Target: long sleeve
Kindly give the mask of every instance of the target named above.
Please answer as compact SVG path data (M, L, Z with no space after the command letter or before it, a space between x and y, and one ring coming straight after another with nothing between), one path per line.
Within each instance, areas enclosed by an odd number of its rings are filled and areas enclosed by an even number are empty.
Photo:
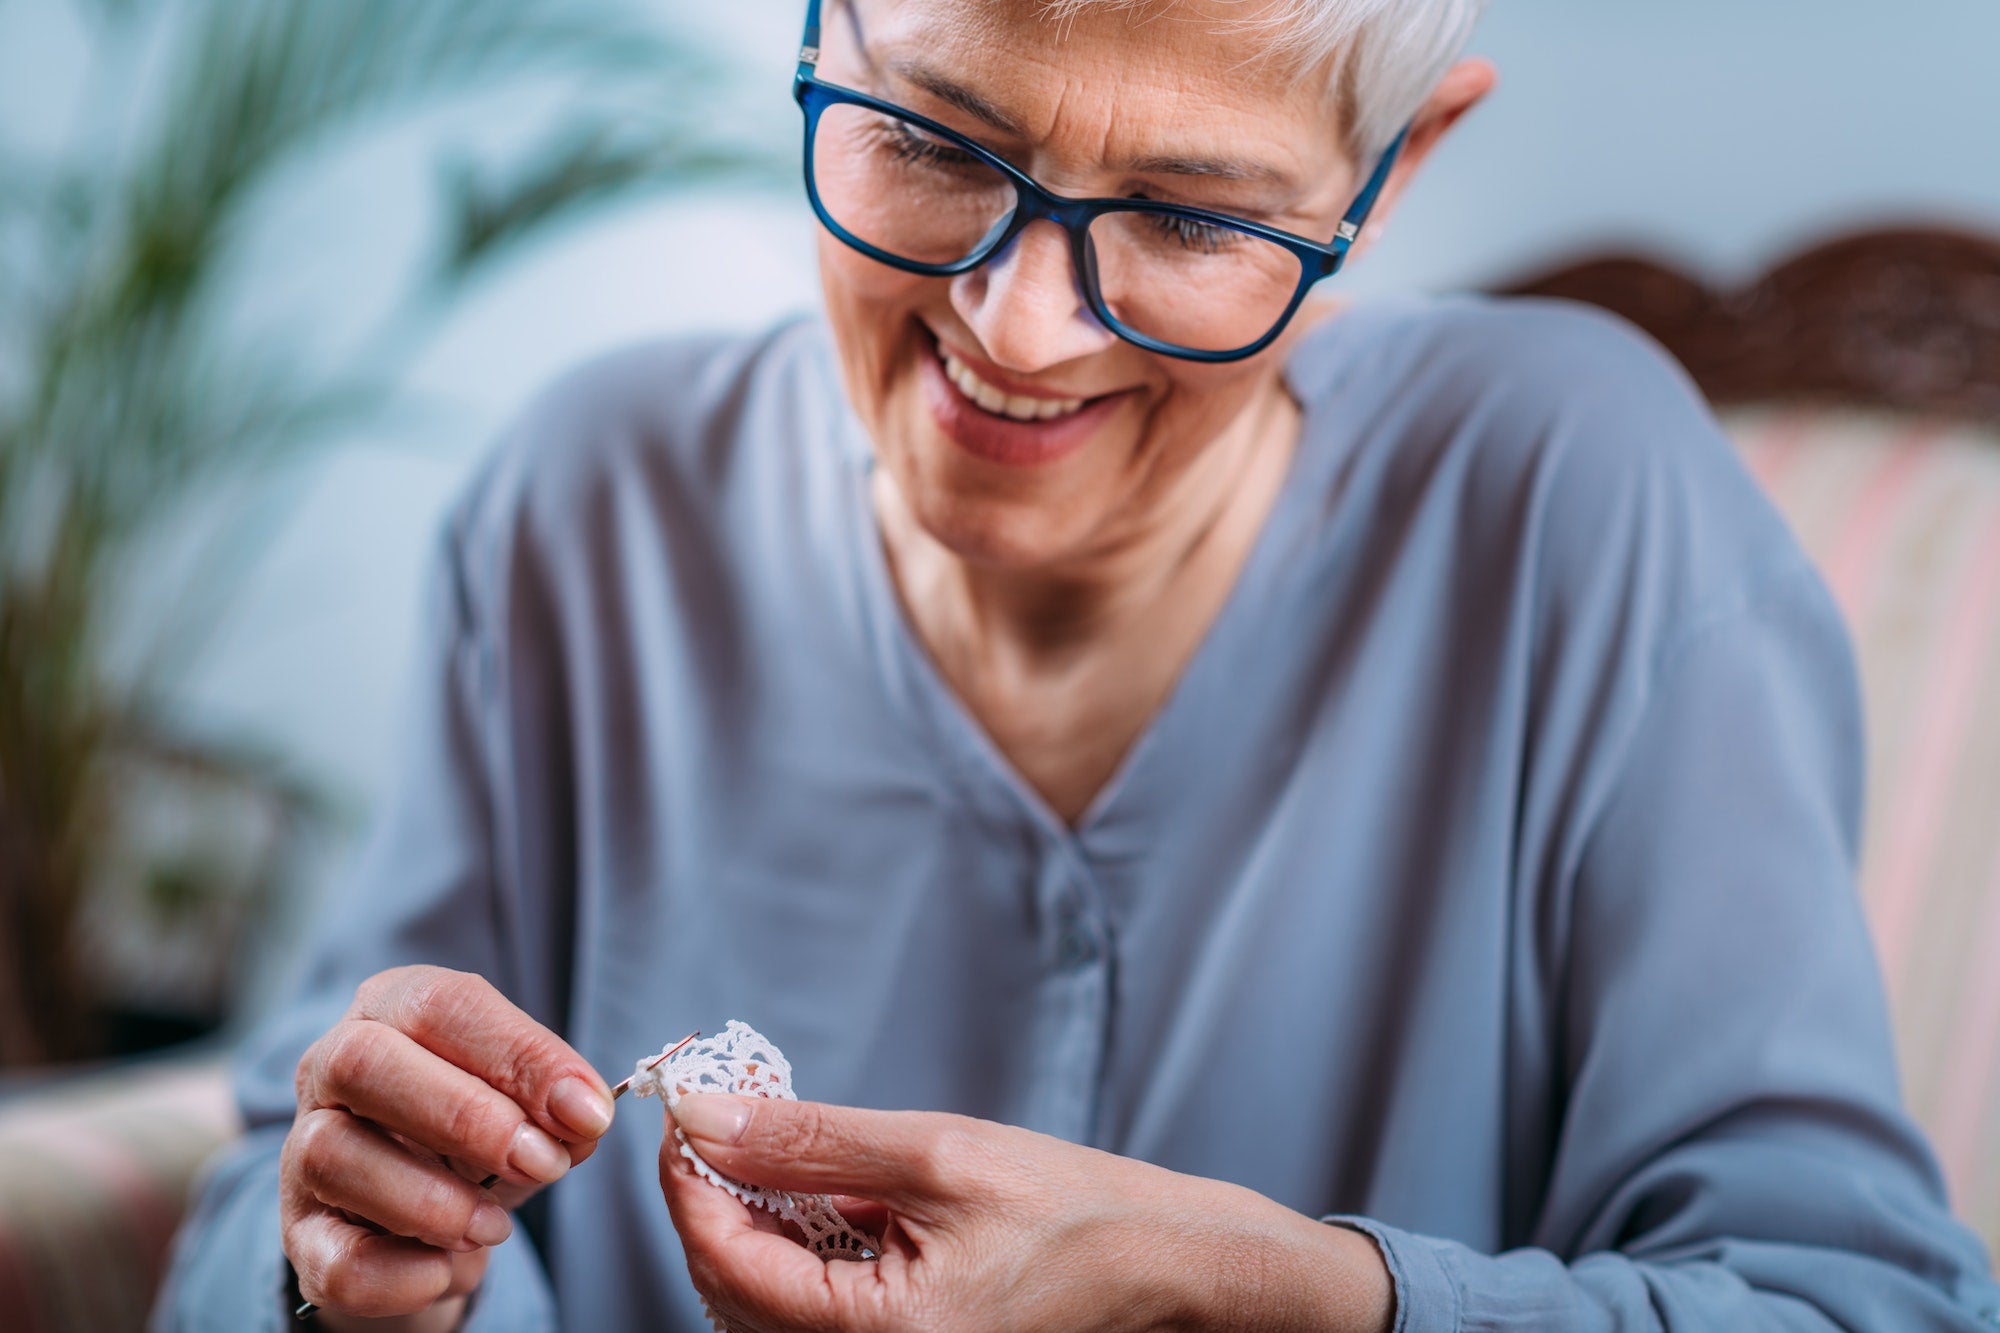
M1602 738L1622 748L1568 884L1569 947L1558 1016L1565 1110L1531 1245L1496 1255L1357 1218L1331 1218L1373 1234L1391 1265L1399 1300L1398 1333L1762 1330L1970 1330L2000 1325L2000 1302L1978 1242L1949 1218L1929 1153L1899 1108L1880 982L1852 885L1861 766L1858 708L1838 616L1810 574L1795 568L1695 622L1664 644L1630 736Z
M547 992L506 946L503 882L493 857L495 780L488 740L496 664L493 651L478 632L455 525L436 564L426 605L426 633L397 788L361 857L315 931L301 982L290 1000L250 1038L238 1056L237 1093L250 1133L214 1170L180 1235L169 1276L152 1318L155 1330L274 1330L293 1326L281 1300L283 1263L278 1217L278 1157L296 1107L292 1076L304 1049L342 1015L361 980L382 970L418 961L486 974L516 996ZM471 1332L554 1328L553 1305L528 1226L496 1250L467 1326Z
M1396 1269L1404 1330L1966 1330L1999 1301L1975 1242L1945 1214L1934 1166L1897 1106L1881 996L1852 888L1860 745L1851 672L1834 609L1689 392L1635 341L1552 306L1413 303L1342 315L1295 352L1306 422L1285 490L1210 637L1094 812L1075 829L1049 818L924 659L879 548L866 433L847 406L825 326L633 349L588 370L534 411L458 515L439 570L402 788L317 942L306 983L246 1054L241 1085L254 1136L211 1184L182 1250L161 1328L273 1328L278 1257L273 1175L297 1058L373 970L416 959L478 970L605 1071L688 1030L743 1015L796 1054L801 1085L832 1102L956 1111L1071 1136L1184 1173L1232 1181L1306 1213L1361 1215ZM475 1327L705 1328L657 1182L661 1122L625 1104L589 1165L532 1201L483 1289ZM1247 1137L1215 1090L1218 1069L1288 1080Z

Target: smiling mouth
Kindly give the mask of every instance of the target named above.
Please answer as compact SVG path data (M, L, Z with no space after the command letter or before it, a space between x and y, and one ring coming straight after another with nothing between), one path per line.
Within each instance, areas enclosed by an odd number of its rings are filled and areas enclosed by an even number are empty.
M940 432L967 454L986 462L1016 467L1048 465L1075 453L1097 437L1132 395L1131 389L1085 397L1061 395L1031 389L1018 381L1010 385L994 384L933 336L919 374L930 417Z
M985 381L940 343L936 349L946 377L955 388L984 412L1016 422L1045 422L1073 415L1095 400L1078 397L1049 397L1025 395L1007 391Z

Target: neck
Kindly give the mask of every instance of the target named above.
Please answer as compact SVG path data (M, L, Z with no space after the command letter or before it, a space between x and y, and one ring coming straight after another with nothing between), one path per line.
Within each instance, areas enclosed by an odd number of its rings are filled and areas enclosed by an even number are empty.
M1298 409L1281 385L1254 400L1137 518L1075 557L1031 570L1000 568L965 560L932 538L911 514L885 469L876 473L876 508L896 581L922 639L962 689L975 677L1012 679L1057 677L1141 632L1145 642L1198 641L1242 565L1283 482L1298 435ZM1192 635L1176 635L1160 622L1191 620Z

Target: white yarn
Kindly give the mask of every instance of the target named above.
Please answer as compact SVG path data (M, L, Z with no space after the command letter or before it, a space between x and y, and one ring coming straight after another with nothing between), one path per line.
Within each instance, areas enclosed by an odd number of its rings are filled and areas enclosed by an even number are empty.
M796 1101L790 1066L777 1046L748 1025L732 1019L719 1035L692 1041L654 1067L657 1055L639 1061L630 1090L640 1097L662 1097L671 1109L688 1093L721 1093ZM879 1252L879 1242L844 1220L827 1195L802 1194L747 1185L724 1176L699 1156L678 1127L674 1130L680 1153L703 1178L749 1205L765 1209L798 1227L808 1248L825 1259L873 1259Z

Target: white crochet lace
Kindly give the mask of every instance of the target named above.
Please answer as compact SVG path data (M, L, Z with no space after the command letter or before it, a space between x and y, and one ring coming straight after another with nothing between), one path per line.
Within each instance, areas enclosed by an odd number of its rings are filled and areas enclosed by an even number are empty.
M721 1034L691 1042L652 1069L656 1055L639 1061L630 1090L640 1097L663 1097L670 1109L687 1093L725 1093L796 1101L791 1068L777 1046L748 1025L732 1019ZM846 1221L825 1195L806 1195L748 1185L726 1178L698 1155L678 1128L674 1129L680 1152L703 1178L750 1205L763 1208L794 1224L803 1233L807 1246L823 1258L873 1259L880 1249L877 1241Z

